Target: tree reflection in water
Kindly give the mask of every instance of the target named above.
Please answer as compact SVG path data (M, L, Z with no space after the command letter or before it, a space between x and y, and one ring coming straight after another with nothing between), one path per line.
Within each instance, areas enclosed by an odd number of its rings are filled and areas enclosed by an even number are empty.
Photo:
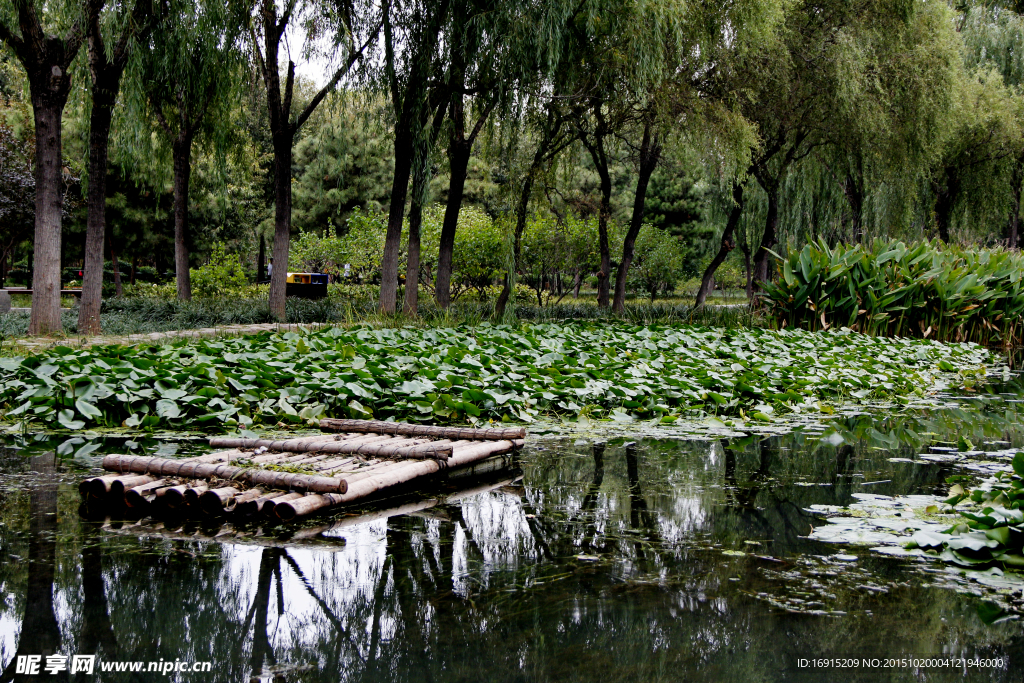
M75 515L72 482L59 485L41 473L26 495L0 497L0 538L11 555L25 538L27 561L0 567L0 585L14 598L0 603L1 634L3 681L13 680L13 653L81 652L113 659L214 661L215 680L355 681L533 681L820 680L813 672L796 670L795 659L821 653L884 655L948 653L1010 656L1011 670L986 673L986 681L1020 680L1024 655L1019 624L986 627L976 618L974 599L923 585L892 560L866 558L860 563L878 581L901 582L883 595L836 588L835 605L852 615L835 619L780 613L750 595L779 587L764 569L792 570L800 558L837 552L805 538L813 520L803 510L813 503L844 504L868 482L888 479L894 491L931 491L949 473L945 465L890 462L920 445L894 436L902 429L921 434L949 415L933 417L928 425L852 419L839 425L843 438L812 440L805 434L724 441L653 441L600 443L583 448L552 440L522 454L523 481L492 479L463 494L454 487L435 504L408 505L362 524L343 516L323 533L338 540L332 551L306 547L255 547L206 541L215 531L186 525L178 534L197 534L196 540L112 535ZM1004 417L974 429L1020 437ZM931 674L928 680L967 680L962 671ZM722 549L753 550L742 557L722 555ZM53 456L32 469L53 472Z

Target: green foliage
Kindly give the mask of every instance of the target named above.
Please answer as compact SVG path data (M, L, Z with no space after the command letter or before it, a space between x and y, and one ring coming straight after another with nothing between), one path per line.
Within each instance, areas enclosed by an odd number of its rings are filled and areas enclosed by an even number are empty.
M394 418L415 421L530 421L542 416L598 416L626 422L639 418L671 422L681 416L715 414L769 421L772 413L826 409L826 402L903 400L955 381L989 359L987 351L975 345L947 345L925 340L889 340L848 333L811 334L798 331L734 330L633 325L623 322L590 323L381 329L363 325L330 328L307 334L288 333L157 346L56 347L34 356L1 360L0 407L6 420L79 430L85 424L136 429L229 429L256 424L299 423L321 416Z
M221 244L217 244L213 248L209 261L198 269L190 269L193 295L198 298L226 297L233 298L243 294L249 285L248 281L243 271L237 255L227 253L225 247Z
M815 330L842 327L874 335L926 337L954 341L971 341L987 344L1020 344L1024 330L1024 282L1024 255L1000 249L971 250L925 242L907 245L902 242L877 240L869 248L859 245L830 248L822 241L791 253L783 263L781 281L763 285L769 310L779 324Z
M940 533L922 530L914 534L910 547L920 547L945 560L964 566L976 567L995 564L1014 569L1024 569L1024 479L1024 453L1018 452L1013 458L1012 471L1000 472L969 492L958 484L952 486L946 503L955 506L965 501L973 503L972 508L957 510L963 521Z
M453 269L451 287L452 301L457 300L469 290L475 290L478 297L483 296L490 286L503 273L506 262L506 247L502 229L482 210L468 205L460 210L453 254ZM435 205L424 210L421 232L421 279L427 282L436 270L439 251L439 242L445 208Z
M393 161L393 147L378 122L387 111L379 99L348 92L346 100L341 94L329 97L315 115L317 120L306 123L308 133L295 144L294 162L299 172L293 184L293 224L307 230L319 231L337 226L343 228L351 212L356 209L372 213L386 208L390 190Z
M646 225L641 228L636 242L634 260L628 273L627 287L637 291L645 291L653 302L659 291L673 291L682 271L683 257L679 240L666 232Z

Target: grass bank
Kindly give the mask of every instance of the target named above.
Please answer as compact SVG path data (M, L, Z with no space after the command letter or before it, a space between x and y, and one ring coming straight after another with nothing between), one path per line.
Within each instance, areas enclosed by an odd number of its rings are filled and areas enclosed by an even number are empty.
M225 430L283 422L298 424L324 416L440 422L531 421L539 417L674 421L684 416L723 415L766 421L774 414L796 411L831 411L834 404L884 400L900 402L939 389L978 382L991 355L978 345L870 337L849 333L822 333L631 324L625 321L584 321L567 323L522 323L516 326L464 325L453 327L334 327L303 334L287 333L148 346L57 347L26 358L0 359L0 410L3 421L50 428L123 427L130 429Z

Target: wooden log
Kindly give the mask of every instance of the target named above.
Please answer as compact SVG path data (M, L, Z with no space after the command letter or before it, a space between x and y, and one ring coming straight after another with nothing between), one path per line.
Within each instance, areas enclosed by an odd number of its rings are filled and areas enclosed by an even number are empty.
M170 487L163 492L162 500L166 506L172 509L176 509L180 507L184 504L184 494L193 485L189 484L183 484Z
M252 449L265 447L271 450L297 452L315 451L320 453L355 454L374 457L385 457L419 459L446 459L451 452L451 448L447 443L431 442L411 446L404 443L390 443L398 439L374 439L359 444L356 440L320 443L300 443L296 440L292 441L275 441L260 439L239 439L218 438L218 445L226 446L230 445L242 449Z
M465 444L454 449L452 455L447 463L449 468L459 467L496 454L513 451L516 447L515 441L496 441L492 443Z
M347 483L342 479L312 475L262 470L254 468L243 468L225 464L209 464L170 459L139 456L107 455L103 460L104 469L122 472L133 472L157 476L196 479L211 479L216 478L241 481L264 487L326 492L342 493L347 490Z
M123 498L125 491L136 487L154 482L158 478L148 475L138 475L136 476L129 476L119 477L110 482L109 487L109 495L115 498Z
M112 481L120 476L119 474L110 474L86 479L79 484L79 490L81 495L85 495L89 494L99 496L105 496L109 491L109 486Z
M320 421L320 429L324 431L363 432L412 436L425 436L434 438L480 440L509 440L525 438L525 427L499 428L463 428L360 420L326 418Z
M144 507L147 502L147 497L155 497L155 490L166 486L166 479L159 479L149 483L134 487L124 492L125 502L129 507Z
M205 483L199 483L186 488L182 494L182 502L189 507L198 507L198 502L200 495L209 489L209 485Z
M251 500L255 500L266 493L261 488L253 488L246 491L242 492L235 496L233 502L236 507L239 503L244 503Z
M280 504L285 504L290 501L303 498L307 494L297 493L288 493L268 500L263 504L261 513L264 518L271 519L277 519L275 513L276 507Z
M457 445L453 451L453 455L445 464L431 460L396 463L396 467L384 469L364 478L356 478L354 474L347 477L350 484L346 494L334 494L310 495L297 499L279 502L274 511L278 518L284 521L306 516L327 508L339 506L370 495L380 490L440 471L443 467L462 466L478 461L499 453L510 452L516 445L511 441L505 440L471 444Z
M247 517L254 516L260 513L267 501L283 496L286 492L272 492L265 495L252 499L237 502L234 509L234 513L240 516Z
M272 441L275 443L300 443L304 444L317 442L326 443L332 443L336 441L343 441L358 438L366 438L366 434L354 432L347 434L317 434L313 436L302 436L295 438L282 441ZM238 449L237 443L242 440L235 436L214 436L208 439L209 444L215 447L223 447L223 449ZM278 449L278 451L288 451L291 449Z
M221 487L223 488L210 489L202 493L199 499L200 508L209 515L215 515L223 513L225 508L235 497L239 490L233 487Z

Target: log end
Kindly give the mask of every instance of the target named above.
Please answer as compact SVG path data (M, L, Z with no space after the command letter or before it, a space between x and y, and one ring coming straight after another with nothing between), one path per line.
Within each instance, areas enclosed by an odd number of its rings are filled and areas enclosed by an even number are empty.
M225 500L215 490L208 490L199 495L198 500L200 509L205 513L209 515L218 515L224 512Z
M95 497L105 497L110 491L111 482L108 480L101 477L97 477L90 480L89 489L88 488L90 494Z

